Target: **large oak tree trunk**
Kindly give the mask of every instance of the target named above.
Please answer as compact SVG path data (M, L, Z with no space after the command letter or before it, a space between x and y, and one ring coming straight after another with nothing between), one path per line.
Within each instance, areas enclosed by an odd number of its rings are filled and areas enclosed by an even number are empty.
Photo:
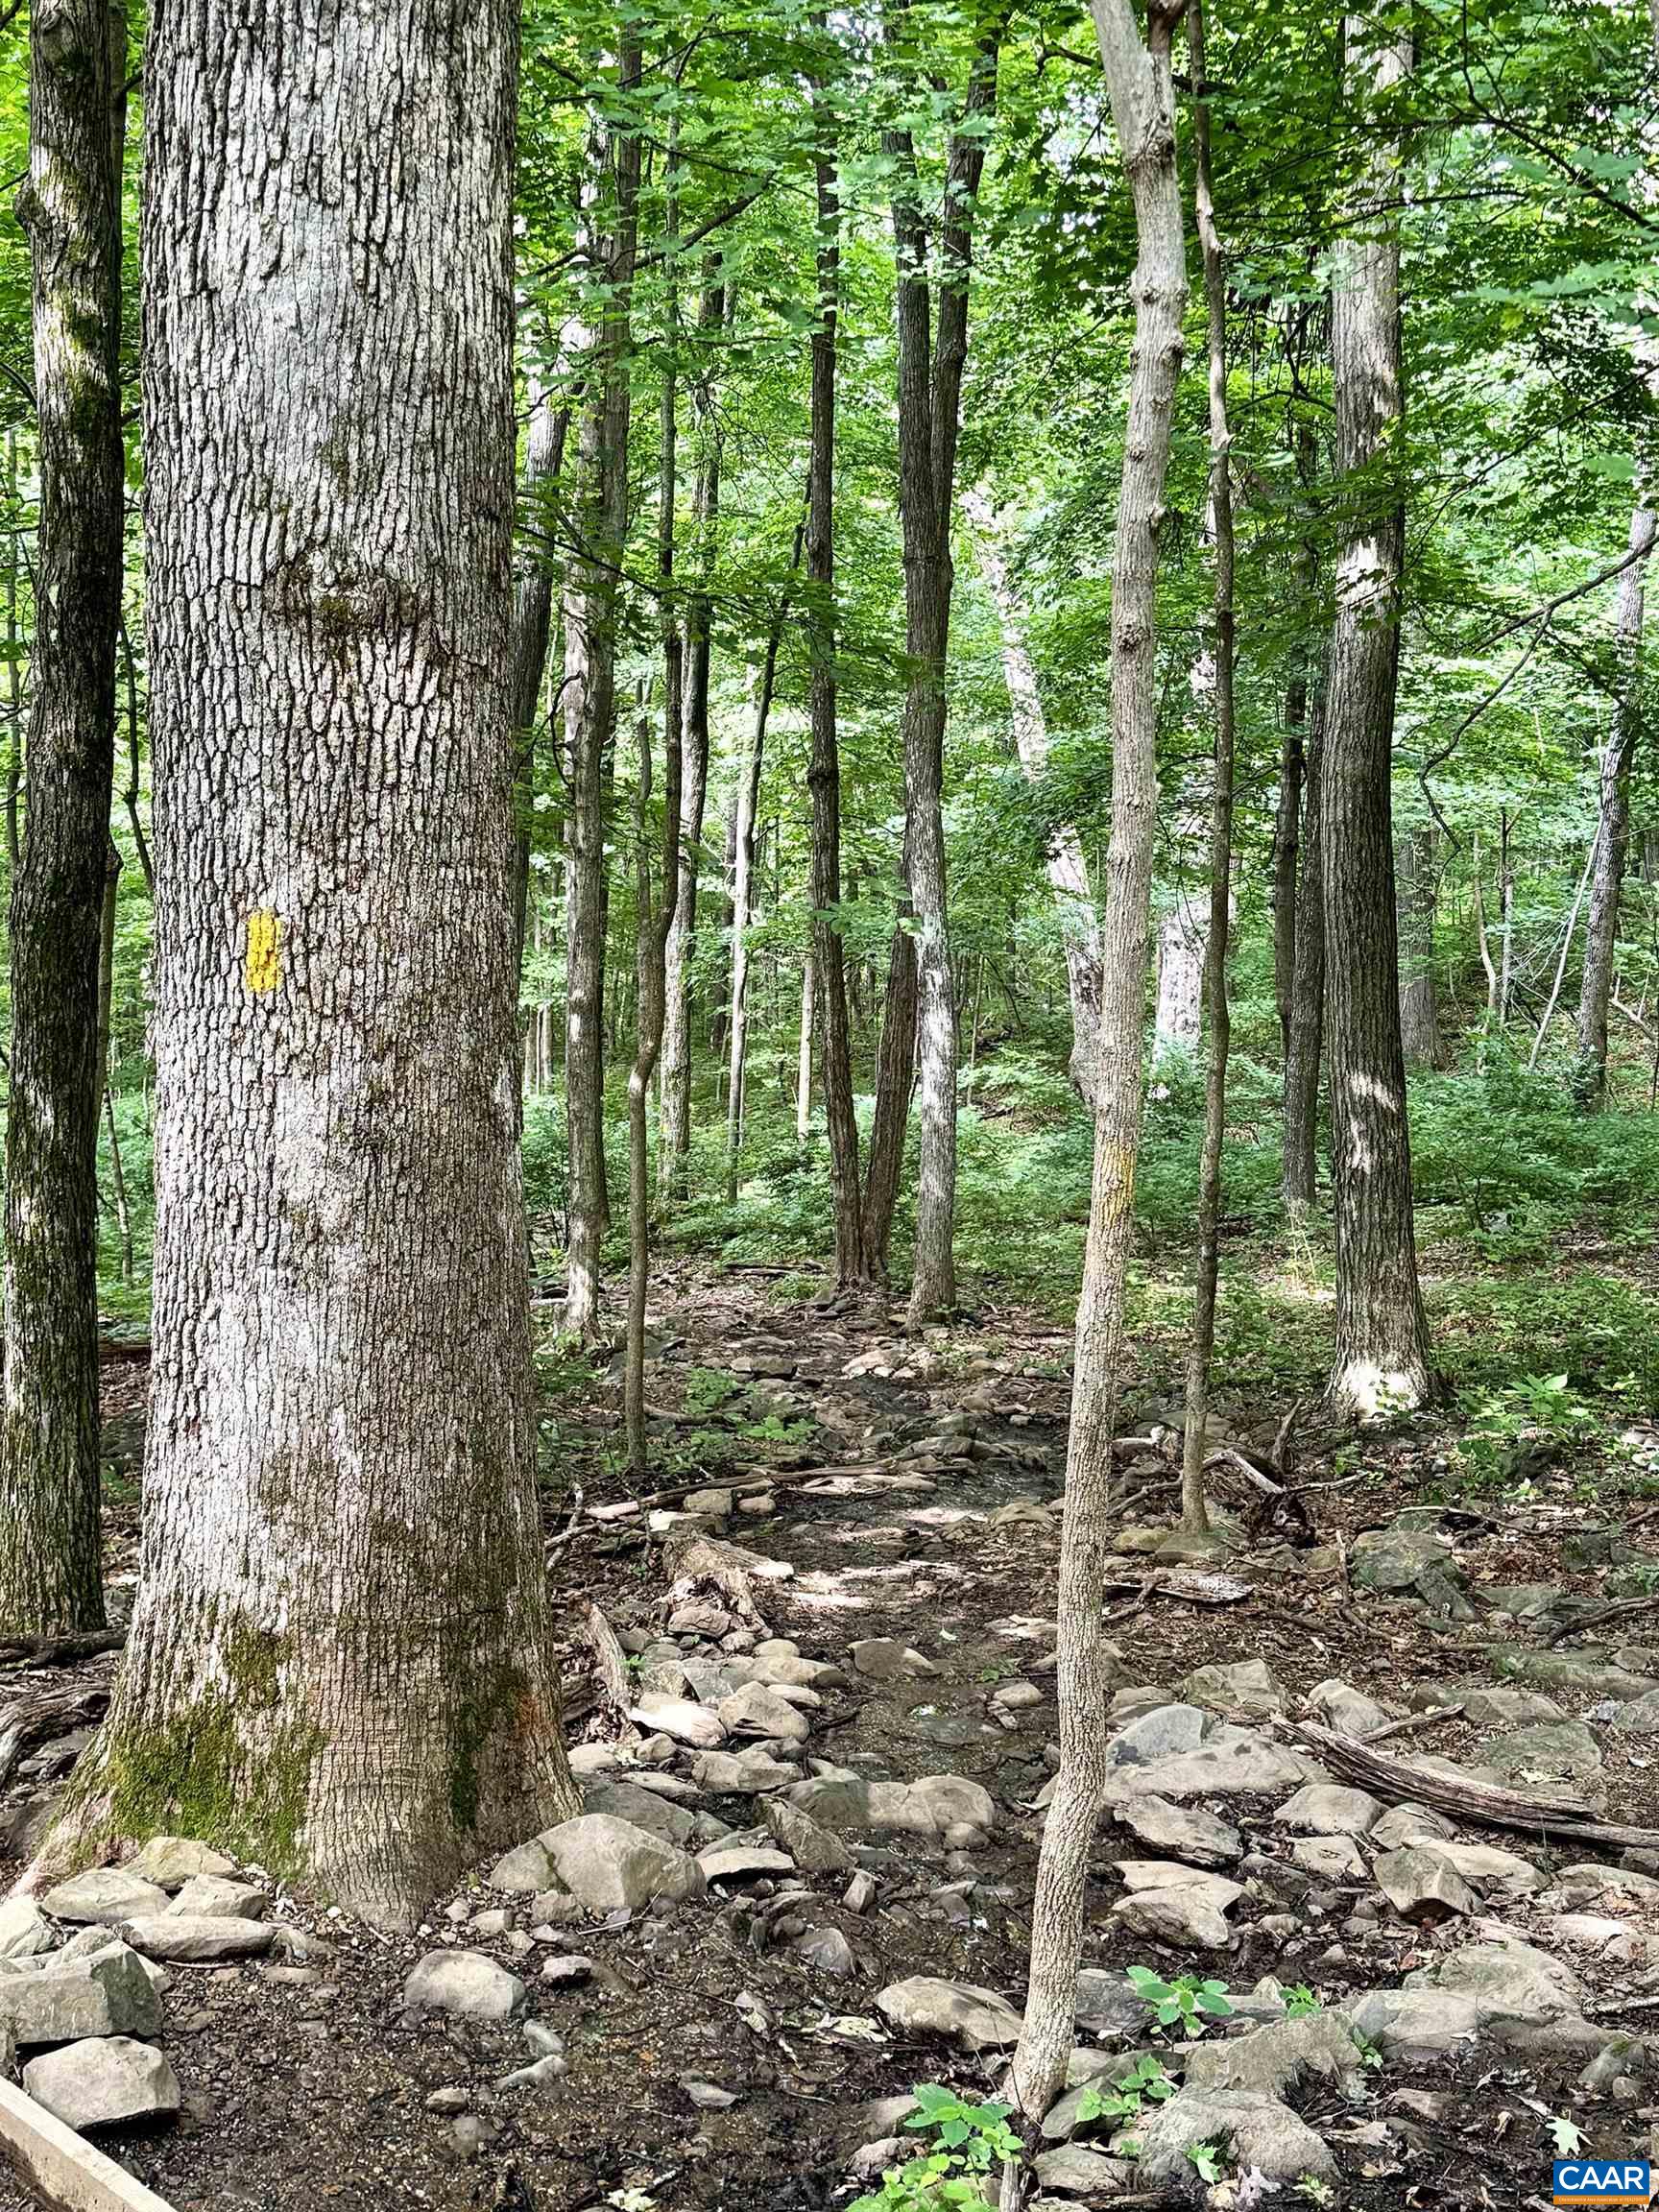
M147 69L145 420L151 703L156 803L157 1162L153 1386L140 1596L110 1714L44 1856L48 1867L161 1829L204 1838L318 1887L380 1924L407 1926L466 1863L576 1810L560 1731L537 1491L517 1090L513 680L509 627L513 498L512 248L517 12L504 0L429 0L323 18L307 0L272 0L256 40L233 12L166 7L154 17Z
M1405 1070L1401 1035L1391 810L1391 748L1397 685L1404 516L1398 493L1373 484L1378 468L1393 469L1403 413L1399 301L1398 161L1384 140L1369 164L1355 223L1341 250L1333 283L1332 338L1338 466L1348 509L1338 561L1322 787L1327 1001L1336 1236L1336 1340L1328 1395L1334 1408L1365 1415L1420 1403L1433 1387L1430 1346L1416 1266ZM1349 17L1351 78L1383 93L1411 69L1409 40L1367 48L1368 23Z
M1061 1759L1043 1839L1032 1914L1030 1980L1023 2027L1014 2061L1015 2097L1027 2115L1045 2112L1064 2082L1073 2033L1073 2008L1087 1871L1105 1777L1107 1683L1099 1626L1102 1581L1112 1516L1111 1450L1123 1341L1124 1289L1142 1106L1142 1055L1149 902L1157 796L1156 594L1158 548L1187 288L1169 47L1181 8L1152 0L1144 45L1129 0L1091 0L1118 136L1136 213L1139 257L1133 282L1136 328L1113 565L1112 710L1112 821L1102 937L1102 1007L1091 1213L1076 1326L1075 1369L1057 1599Z
M121 612L124 472L119 377L126 13L109 0L47 0L32 9L30 28L30 170L17 208L31 243L40 506L26 826L11 902L12 1034L6 1148L5 1348L0 1408L0 1627L37 1635L102 1625L96 1261L100 946L113 768L116 649Z
M632 292L637 256L640 153L639 138L596 116L590 133L590 168L598 181L583 224L589 263L602 290L577 363L588 397L581 428L578 541L568 565L565 600L566 648L565 703L569 787L566 825L566 1105L569 1145L566 1329L584 1338L597 1328L601 1249L609 1219L604 1140L604 997L607 898L605 846L608 784L615 736L617 628L620 563L627 534ZM638 83L640 60L637 33L627 34L618 81L624 96Z
M809 676L812 941L816 1017L822 1040L820 1054L834 1209L837 1286L844 1287L865 1276L858 1133L855 1115L844 947L837 911L842 896L840 842L840 769L837 718L835 565L834 562L835 416L840 270L840 211L834 110L822 74L814 77L817 314L811 344L808 509L805 546L809 599ZM828 42L827 16L819 11L815 35ZM834 57L832 49L825 56L824 72Z
M1623 880L1627 856L1630 776L1642 716L1641 685L1646 572L1655 535L1654 510L1639 505L1632 515L1628 550L1635 557L1620 576L1616 614L1615 648L1619 673L1614 730L1600 761L1598 836L1590 897L1578 1017L1574 1089L1581 1102L1598 1107L1604 1102L1607 1073L1608 1026Z

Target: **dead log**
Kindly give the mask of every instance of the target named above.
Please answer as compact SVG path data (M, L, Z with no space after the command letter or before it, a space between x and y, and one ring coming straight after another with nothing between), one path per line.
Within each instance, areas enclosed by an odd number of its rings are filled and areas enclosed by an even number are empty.
M103 1719L110 1698L108 1684L70 1691L41 1691L17 1696L0 1712L0 1787L4 1787L23 1757L34 1747Z
M108 1628L52 1637L0 1639L0 1668L16 1665L34 1668L67 1667L125 1647L128 1631L124 1628Z
M1274 1727L1315 1754L1322 1765L1344 1781L1359 1786L1389 1804L1418 1803L1468 1823L1524 1832L1542 1838L1627 1848L1659 1849L1659 1830L1600 1822L1585 1799L1571 1797L1546 1798L1486 1783L1467 1774L1450 1777L1370 1749L1361 1742L1309 1722L1279 1719Z
M585 1637L592 1652L598 1696L610 1709L611 1733L619 1735L625 1722L627 1710L635 1698L624 1652L605 1614L591 1599L584 1597L577 1599L576 1609Z

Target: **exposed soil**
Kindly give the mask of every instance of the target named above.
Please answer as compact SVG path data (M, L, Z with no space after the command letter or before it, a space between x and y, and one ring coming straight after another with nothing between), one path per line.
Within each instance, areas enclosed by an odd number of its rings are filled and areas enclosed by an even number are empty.
M716 1483L776 1473L774 1516L733 1518L733 1538L795 1567L793 1580L758 1586L769 1625L810 1657L841 1661L854 1639L888 1634L922 1650L940 1671L925 1680L854 1681L816 1718L809 1752L871 1777L956 1772L989 1788L1006 1817L995 1839L953 1866L908 1837L853 1840L880 1886L874 1914L844 1910L845 1876L807 1876L814 1922L845 1932L857 1972L836 1980L768 1941L763 1891L709 1899L571 1937L597 1966L587 1986L550 1991L503 1937L463 1939L526 1975L533 2012L565 2036L569 2073L555 2093L491 2087L529 2056L520 2029L402 2018L403 1978L444 1927L388 1941L283 1898L280 1916L322 1933L332 1951L310 1981L261 1968L174 1969L164 2041L187 2103L174 2128L108 2146L181 2212L386 2212L402 2207L562 2212L647 2200L662 2212L801 2212L846 2201L860 2104L928 2080L990 2089L998 2064L894 2039L871 2003L883 1984L923 1972L1022 1995L1038 1831L1030 1812L1055 1731L1050 1655L1059 1514L991 1522L1014 1498L1054 1503L1063 1486L1069 1339L1007 1312L911 1343L883 1304L781 1307L761 1271L716 1279L684 1270L665 1282L654 1313L661 1348L648 1387L664 1449ZM1446 1626L1415 1602L1357 1596L1344 1572L1353 1538L1432 1488L1436 1436L1421 1426L1332 1473L1326 1438L1304 1437L1295 1467L1326 1565L1262 1544L1221 1567L1259 1583L1247 1603L1207 1609L1141 1594L1134 1557L1107 1612L1127 1682L1176 1686L1198 1665L1262 1657L1293 1696L1334 1675L1404 1712L1419 1684L1488 1675L1483 1646L1527 1629ZM1579 2122L1596 2152L1644 2154L1653 2104L1617 2108L1575 2086L1576 2065L1507 2065L1485 2050L1455 2072L1377 2074L1364 2103L1305 2107L1339 2154L1345 2205L1525 2204L1548 2199L1550 2142L1528 2099ZM598 1527L572 1518L572 1500L619 1499L616 1382L558 1369L547 1409L548 1522L558 1579L593 1597L618 1630L661 1628L659 1550L637 1524ZM1242 1902L1234 1954L1203 1965L1241 1991L1267 1972L1331 1998L1399 1978L1470 1932L1464 1923L1426 1932L1388 1917L1359 1945L1340 1929L1369 1884L1342 1889L1286 1883L1295 1933L1262 1931ZM1599 1517L1565 1503L1471 1522L1457 1553L1474 1585L1551 1581L1596 1599L1607 1570L1563 1565L1562 1538ZM1187 1967L1106 1915L1118 1889L1108 1862L1142 1849L1105 1828L1085 1963ZM1601 1734L1609 1818L1659 1825L1659 1767L1640 1737ZM1455 1719L1389 1742L1391 1755L1473 1759L1482 1733ZM1171 1479L1152 1453L1126 1468L1133 1521L1169 1516ZM425 2102L459 2087L493 2135L475 2157L459 2155L451 2118ZM1219 1806L1255 1846L1284 1859L1269 1799ZM986 1712L995 1687L1017 1676L1044 1692L1006 1727ZM1467 1831L1549 1865L1595 1855L1503 1833ZM1231 1409L1230 1432L1265 1447L1284 1408ZM1152 1378L1128 1393L1123 1431L1142 1431L1159 1411ZM1625 1998L1633 1984L1575 1959L1596 2001ZM133 1505L114 1510L116 1574L131 1566ZM1608 1632L1614 1645L1659 1642L1657 1613ZM729 2109L699 2110L686 2079L735 2094ZM710 1807L737 1829L757 1817L746 1800ZM845 1465L860 1472L806 1491L801 1476ZM899 1373L848 1375L866 1354ZM77 1684L108 1674L108 1659L76 1671ZM1524 1934L1527 1905L1503 1915Z

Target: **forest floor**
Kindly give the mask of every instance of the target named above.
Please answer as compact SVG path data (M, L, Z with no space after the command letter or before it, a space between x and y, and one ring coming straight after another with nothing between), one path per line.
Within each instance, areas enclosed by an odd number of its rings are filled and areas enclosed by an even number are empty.
M1069 1393L1070 1334L1027 1313L997 1310L914 1339L884 1300L787 1302L781 1270L672 1266L657 1286L648 1389L664 1486L732 1492L610 1519L592 1510L623 1503L617 1370L550 1354L542 1367L547 1518L554 1585L590 1598L624 1643L643 1712L719 1695L714 1670L755 1650L829 1665L788 1775L840 1866L718 1876L697 1899L535 1932L526 1896L477 1885L407 1939L383 1939L280 1892L281 1961L170 1966L162 2044L183 2089L176 2122L106 2144L180 2212L529 2211L799 2212L849 2201L858 2148L894 2136L900 2097L921 2082L993 2094L1002 2054L958 2048L883 1993L918 1975L1022 2000L1044 1788L1052 1768L1054 1599ZM1175 1476L1163 1441L1177 1372L1155 1343L1122 1407L1124 1527L1108 1591L1116 1730L1150 1727L1162 1828L1126 1792L1097 1839L1074 2080L1135 2048L1183 2067L1121 1981L1130 1964L1222 1979L1239 2008L1203 2048L1337 2037L1339 2051L1209 2078L1280 2089L1328 2147L1321 2165L1282 2173L1283 2201L1363 2206L1546 2204L1563 2122L1597 2154L1655 2155L1659 2073L1637 2039L1659 2007L1659 1856L1455 1822L1308 1795L1309 1745L1292 1729L1310 1709L1338 1730L1407 1721L1375 1749L1458 1787L1471 1771L1535 1795L1575 1791L1611 1823L1659 1825L1659 1505L1600 1503L1541 1472L1498 1503L1446 1503L1447 1424L1435 1416L1359 1441L1299 1427L1285 1455L1299 1506L1267 1510L1235 1463L1216 1470L1217 1535L1200 1546L1174 1532ZM640 1782L697 1852L725 1829L770 1849L766 1793L645 1721L621 1744L576 1621L565 1650L585 1787L616 1808ZM485 1954L526 1982L540 2046L522 2025L407 2010L404 1983L421 1957L448 1945ZM1105 2152L1111 2125L1085 2126L1072 2148L1046 2142L1045 2204L1201 2202L1196 2169L1155 2186ZM114 1579L132 1578L144 1369L131 1358L109 1370ZM767 1635L712 1584L670 1594L664 1548L704 1530L777 1565L748 1584ZM888 1829L803 1776L823 1770L871 1783L959 1776L945 1834L891 1791ZM0 1827L20 1851L82 1736L33 1753ZM1268 1459L1289 1403L1221 1404L1211 1433ZM1220 1930L1193 1906L1206 1855L1232 1878ZM1417 1976L1418 2008L1373 2007L1359 2044L1346 2007ZM1205 1604L1179 1594L1181 1569L1230 1577L1234 1601ZM1160 1863L1150 1907L1129 1907L1118 1863ZM50 1685L97 1702L112 1655ZM1379 1889L1382 1825L1391 1880L1433 1890L1398 1911ZM538 2084L499 2086L541 2047L562 2062ZM1181 1767L1201 1730L1214 1772ZM1628 1609L1577 1630L1577 1617L1619 1598ZM1468 1854L1433 1857L1439 1836L1501 1853ZM1210 2201L1259 2202L1235 2176Z

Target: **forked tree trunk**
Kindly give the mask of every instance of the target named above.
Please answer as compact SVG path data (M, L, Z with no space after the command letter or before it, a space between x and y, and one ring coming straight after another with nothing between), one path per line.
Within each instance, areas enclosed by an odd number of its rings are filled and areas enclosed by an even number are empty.
M1046 869L1061 930L1073 1040L1069 1068L1071 1081L1086 1103L1093 1103L1094 1070L1097 1057L1100 993L1099 922L1081 839L1073 823L1058 823L1050 830L1046 855ZM974 527L977 559L998 618L1001 660L1017 756L1026 781L1039 784L1048 769L1049 746L1037 672L1028 648L1023 612L1012 584L988 498L975 490L962 503Z
M906 1005L913 1004L920 1096L920 1151L910 1316L914 1324L955 1305L953 1233L956 1165L956 1022L949 936L943 807L943 752L947 714L945 677L953 579L950 540L962 379L966 361L973 226L996 95L1002 14L996 13L975 46L960 125L948 146L936 271L931 273L912 132L902 124L883 132L883 148L893 167L899 377L900 509L904 547L907 679L903 715L905 802L904 868L914 936L908 963L896 957L890 975L887 1025L895 1031L893 1054L881 1063L895 1087L879 1134L886 1139L897 1118L894 1100L910 1083L900 1046ZM893 1159L890 1142L882 1157L883 1183L867 1194L866 1214L876 1214L884 1259L887 1225L878 1214ZM893 18L902 20L905 0L893 0Z
M806 566L810 596L808 624L810 751L812 952L834 1213L837 1287L845 1287L865 1276L858 1136L853 1084L847 982L841 927L840 784L835 659L837 647L834 554L835 409L839 296L840 221L834 108L824 87L835 57L825 9L818 10L814 35L825 50L813 75L817 315L811 344L809 460Z
M1183 1523L1190 1530L1208 1529L1203 1473L1217 1289L1222 1146L1225 1133L1230 1019L1227 974L1234 798L1235 717L1235 545L1227 397L1227 277L1214 206L1202 0L1191 0L1189 13L1196 162L1195 213L1202 258L1206 305L1211 467L1210 505L1215 566L1214 592L1215 676L1210 905L1204 983L1208 1025L1193 1322L1187 1358L1182 1479Z
M1136 213L1139 256L1134 280L1136 327L1113 566L1112 711L1112 822L1102 938L1102 1014L1091 1213L1076 1328L1075 1369L1058 1591L1060 1763L1043 1839L1032 1915L1029 1989L1012 2077L1017 2103L1029 2116L1044 2114L1064 2083L1073 2036L1073 2009L1087 1873L1105 1776L1107 1680L1099 1624L1103 1570L1112 1517L1111 1451L1123 1337L1124 1287L1142 1104L1142 1055L1149 900L1157 796L1156 594L1158 547L1187 287L1170 53L1180 8L1153 0L1143 45L1130 0L1091 0L1118 136Z
M690 1043L690 979L694 955L709 757L709 702L712 575L718 541L722 435L713 404L713 374L705 359L700 368L696 400L702 442L694 507L698 543L699 577L687 600L685 618L686 664L682 749L684 850L678 897L667 940L663 1036L660 1067L659 1187L667 1193L683 1179L690 1137L691 1069ZM706 346L731 318L733 303L723 286L707 285L699 309L699 335Z
M33 10L30 21L30 166L17 209L33 250L33 318L40 498L26 827L11 902L12 1044L6 1145L4 1351L0 1402L0 1627L36 1636L102 1625L97 1308L96 1304L99 965L113 765L116 644L121 613L124 472L119 377L126 13L109 0L60 0Z
M637 254L640 148L637 135L615 130L597 111L590 132L589 168L597 182L583 226L593 280L599 289L593 323L582 335L578 367L587 397L581 430L577 542L567 565L565 598L566 749L569 788L566 823L566 1105L569 1151L566 1330L587 1340L597 1329L601 1250L609 1217L604 1142L604 998L607 900L605 852L608 765L615 741L618 573L627 534L632 292ZM637 34L628 31L622 53L618 83L624 94L637 84L641 68Z
M1401 1037L1391 812L1391 749L1397 684L1404 515L1397 490L1379 493L1371 478L1396 467L1403 409L1399 301L1398 159L1384 142L1369 162L1355 228L1343 244L1333 280L1332 339L1338 467L1351 507L1338 560L1322 791L1328 1017L1336 1239L1335 1349L1327 1393L1334 1409L1363 1416L1421 1403L1432 1389L1431 1348L1417 1278L1404 1057ZM1367 48L1373 26L1353 15L1347 19L1351 81L1385 92L1411 69L1410 40Z
M1403 1051L1407 1066L1436 1067L1443 1059L1433 943L1438 896L1438 880L1434 832L1431 824L1415 827L1398 845L1398 922L1400 936L1400 1013Z
M1599 1108L1605 1102L1609 1021L1623 878L1627 856L1630 776L1642 717L1642 669L1646 572L1655 535L1654 510L1639 505L1632 515L1628 547L1634 558L1619 579L1615 638L1619 686L1613 732L1600 763L1599 823L1588 913L1573 1088L1581 1103Z
M378 1924L407 1927L466 1864L577 1810L562 1742L536 1484L527 1275L515 1090L515 856L511 609L513 201L517 12L503 0L320 16L304 0L272 0L258 42L225 10L157 11L147 59L145 428L151 704L156 794L158 1096L154 1357L140 1591L111 1709L36 1874L160 1830L202 1838L315 1887ZM288 99L270 101L271 54L284 55Z

